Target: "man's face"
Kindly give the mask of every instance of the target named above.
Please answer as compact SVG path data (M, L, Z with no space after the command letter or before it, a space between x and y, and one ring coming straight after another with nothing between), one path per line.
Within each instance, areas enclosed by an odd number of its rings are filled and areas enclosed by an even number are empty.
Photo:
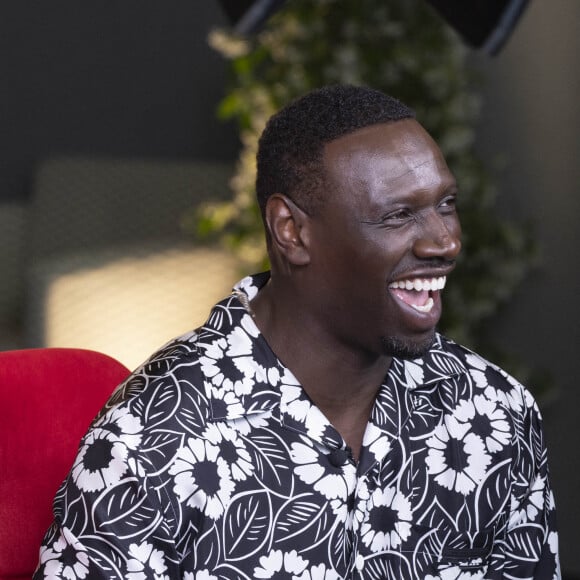
M311 218L311 297L322 326L344 345L373 355L382 354L403 357L414 357L423 354L431 345L441 313L440 291L460 249L460 226L455 207L456 185L439 149L431 138L415 120L410 119L367 127L326 144L323 160L326 172L325 200L319 212Z

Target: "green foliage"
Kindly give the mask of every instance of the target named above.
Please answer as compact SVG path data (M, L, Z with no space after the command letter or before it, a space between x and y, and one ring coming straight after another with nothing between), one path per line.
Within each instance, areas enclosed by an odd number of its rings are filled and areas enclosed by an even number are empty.
M462 259L446 290L445 313L441 325L443 331L459 341L486 353L484 323L509 299L532 265L534 252L528 228L500 219L494 208L496 193L485 170L473 149L474 129L479 107L479 100L466 64L466 51L459 40L423 0L290 0L256 38L243 40L222 31L213 31L210 43L230 61L233 79L232 88L221 104L219 114L224 118L236 118L243 146L232 186L234 195L229 202L206 205L198 216L198 232L217 236L240 256L250 269L263 266L266 260L261 221L254 198L255 158L258 137L270 115L291 100L316 87L336 83L365 84L392 94L414 108L420 121L438 142L460 186L460 212L464 231Z

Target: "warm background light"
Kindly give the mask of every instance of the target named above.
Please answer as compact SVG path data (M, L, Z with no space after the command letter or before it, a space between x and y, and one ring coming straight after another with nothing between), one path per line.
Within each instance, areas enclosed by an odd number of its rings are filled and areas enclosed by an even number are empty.
M118 258L102 265L88 266L66 273L51 274L45 278L44 326L45 344L49 346L73 346L93 349L112 355L130 368L135 368L165 342L202 324L205 320L212 305L230 292L239 267L232 257L220 250L203 248L176 248L143 256Z

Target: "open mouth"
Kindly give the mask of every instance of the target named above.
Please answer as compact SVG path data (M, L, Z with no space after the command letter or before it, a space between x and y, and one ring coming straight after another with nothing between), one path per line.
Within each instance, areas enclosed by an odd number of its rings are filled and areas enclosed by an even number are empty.
M434 305L433 293L443 289L446 282L446 275L441 277L425 278L418 278L396 281L389 285L395 296L404 303L419 312L424 313L429 313L432 309Z

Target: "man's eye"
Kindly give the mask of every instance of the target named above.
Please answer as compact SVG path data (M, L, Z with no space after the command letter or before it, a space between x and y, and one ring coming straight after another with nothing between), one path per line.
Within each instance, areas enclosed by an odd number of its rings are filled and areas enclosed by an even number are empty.
M440 205L441 210L445 212L451 212L456 210L457 204L457 199L455 195L451 196L449 196L443 199Z
M390 213L383 217L382 221L385 223L394 222L399 222L408 220L410 217L410 213L407 209L402 209Z

